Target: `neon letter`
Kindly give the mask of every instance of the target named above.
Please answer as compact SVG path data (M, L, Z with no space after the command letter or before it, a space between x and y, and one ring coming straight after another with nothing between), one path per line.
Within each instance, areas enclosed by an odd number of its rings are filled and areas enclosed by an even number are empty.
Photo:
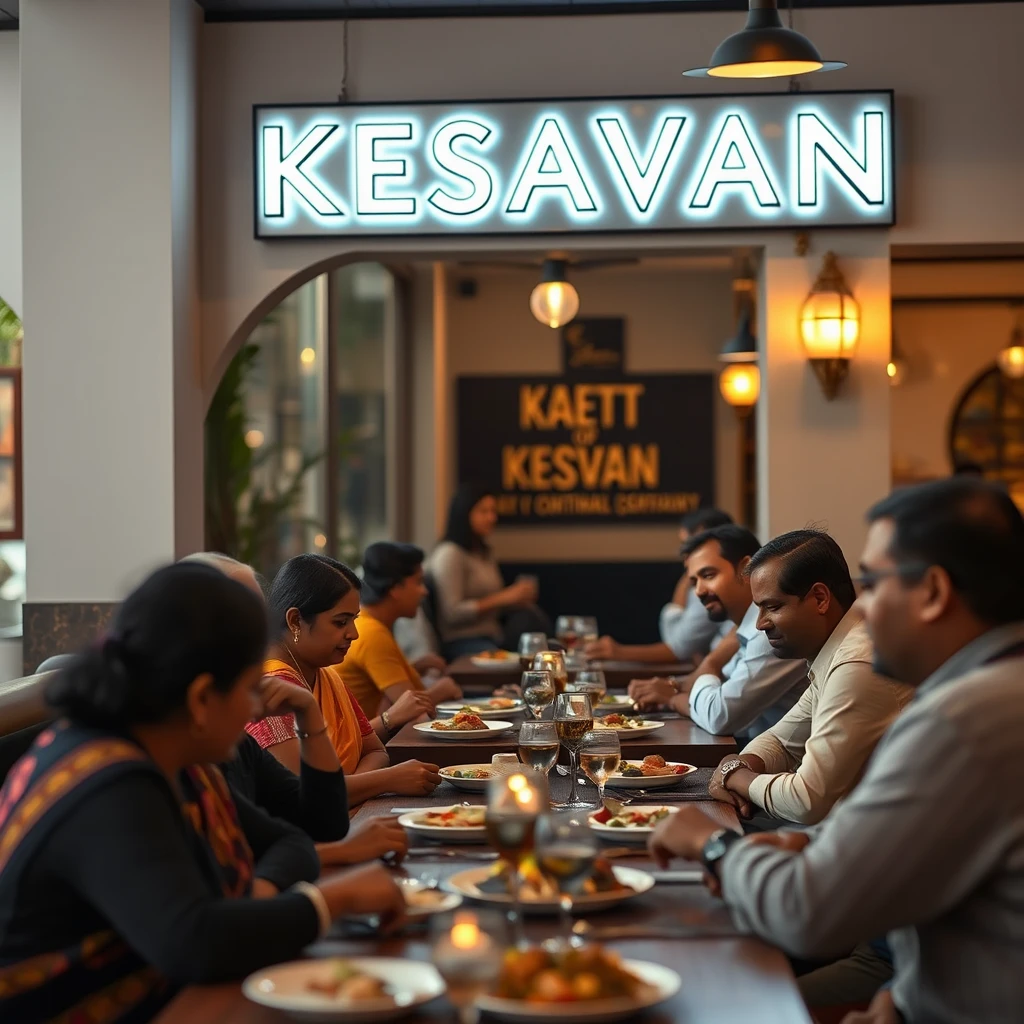
M608 162L611 169L617 169L628 189L634 203L641 213L647 212L656 194L683 127L687 119L681 116L663 116L655 141L648 143L645 151L638 160L636 142L618 117L597 117L596 123L611 158Z
M263 130L263 197L265 217L284 217L284 182L288 182L305 202L321 216L345 216L338 204L327 196L325 186L312 178L302 169L304 163L341 127L335 124L319 124L314 126L291 149L288 154L284 154L284 130L282 126L264 125ZM340 133L335 137L335 142L341 139Z
M748 129L739 113L730 113L725 117L716 140L705 160L698 184L688 204L691 209L710 209L719 185L725 186L728 191L740 191L745 194L749 205L751 196L761 209L781 206L778 194L767 173L765 163L752 140Z
M866 205L882 205L885 201L885 117L882 111L865 111L862 116L856 157L851 149L817 113L809 112L797 114L797 182L798 206L818 206L821 180L825 171L844 192L854 191ZM826 159L819 161L819 154Z
M546 117L534 139L506 208L507 213L523 214L529 210L535 189L553 189L564 190L572 200L574 213L596 212L597 206L584 180L581 164L572 153L558 120L553 117Z
M473 214L484 208L491 199L494 185L491 174L485 166L457 152L454 147L456 139L469 138L482 145L492 134L492 129L478 122L470 120L457 120L446 123L434 133L432 144L432 153L439 167L453 177L468 182L471 187L467 195L459 197L454 196L439 186L429 195L428 202L438 209L453 216L465 216Z
M390 140L407 141L413 138L413 126L409 121L390 124L355 124L356 209L359 215L413 215L416 211L416 200L413 196L391 197L377 196L377 179L391 177L407 183L412 177L407 172L407 161L403 159L379 159L377 155L377 143Z

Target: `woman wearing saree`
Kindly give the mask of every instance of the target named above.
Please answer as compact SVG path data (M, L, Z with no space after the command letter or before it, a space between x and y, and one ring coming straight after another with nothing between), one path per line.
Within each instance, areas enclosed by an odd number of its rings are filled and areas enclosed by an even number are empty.
M175 565L155 572L120 607L112 636L81 656L51 682L47 698L60 716L15 766L0 793L0 1019L28 1023L53 1019L124 1024L150 1020L181 985L241 978L261 966L295 957L341 914L375 912L400 919L403 899L382 868L365 868L312 885L320 868L309 837L232 797L214 763L227 759L257 705L266 635L261 603L241 586L204 565Z
M284 680L313 692L346 779L349 801L353 806L380 794L426 795L439 784L438 766L411 760L392 766L383 744L345 685L337 666L342 662L352 642L358 637L356 621L360 608L360 580L347 566L324 555L304 554L292 558L276 573L267 602L273 635L264 669L265 675ZM293 715L265 717L247 727L250 734L293 772L299 768L299 744ZM298 735L309 738L301 727Z

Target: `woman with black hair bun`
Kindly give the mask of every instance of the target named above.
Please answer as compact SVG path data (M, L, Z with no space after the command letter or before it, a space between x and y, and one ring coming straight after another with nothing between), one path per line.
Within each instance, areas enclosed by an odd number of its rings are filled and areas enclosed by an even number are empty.
M0 795L0 1019L27 1024L50 1020L100 1020L128 1024L150 1020L182 985L238 979L265 965L294 958L341 914L381 913L388 919L402 919L404 901L389 874L377 865L313 884L320 866L309 837L232 796L215 764L228 758L258 706L266 632L265 612L257 597L210 566L181 563L155 572L123 602L110 637L81 655L50 682L46 698L60 717L12 769Z
M444 657L451 662L461 656L516 646L520 632L535 631L552 632L548 618L536 605L538 590L535 578L522 577L507 587L488 542L498 522L497 505L493 491L468 482L459 487L451 500L445 534L428 559L425 568L435 590L437 622Z

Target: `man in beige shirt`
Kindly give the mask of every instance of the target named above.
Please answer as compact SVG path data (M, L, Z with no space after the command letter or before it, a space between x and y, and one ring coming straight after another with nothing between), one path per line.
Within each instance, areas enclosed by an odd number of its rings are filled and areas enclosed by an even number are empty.
M853 608L855 593L845 558L836 542L822 531L802 530L781 535L762 547L748 565L753 600L760 610L757 623L780 658L805 658L810 663L809 686L797 703L779 722L750 742L737 757L726 757L711 780L711 794L717 799L734 804L747 817L758 808L771 818L807 825L817 824L860 780L873 749L912 694L911 688L891 681L873 671L873 646L859 611Z

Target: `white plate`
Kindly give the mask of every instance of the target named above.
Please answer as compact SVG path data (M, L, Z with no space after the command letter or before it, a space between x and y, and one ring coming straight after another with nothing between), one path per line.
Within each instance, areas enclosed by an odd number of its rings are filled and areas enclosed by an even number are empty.
M500 659L488 658L476 656L471 657L471 662L474 667L479 669L501 671L519 670L519 655L511 652L504 652L507 656Z
M619 882L631 888L626 891L579 895L574 897L574 907L580 911L596 911L609 908L649 891L655 884L654 878L647 872L624 866L614 865L612 869ZM511 903L511 896L506 892L482 892L477 886L491 876L492 869L485 866L466 870L453 875L442 884L445 889L484 903L505 904ZM522 901L524 912L545 914L558 912L560 908L557 898L537 899L526 895Z
M594 722L594 729L612 729L622 738L649 733L664 727L666 723L662 721L644 720L642 726L631 728L614 728L601 722Z
M432 728L432 723L427 722L415 724L412 729L439 739L478 739L502 734L514 729L514 723L506 721L497 721L491 720L484 723L486 728L482 730L440 730Z
M650 827L613 827L595 822L592 818L596 811L588 815L589 827L603 839L618 843L645 843L654 830ZM648 812L657 810L664 805L655 804L637 805L629 804L625 810L640 812ZM670 814L677 813L679 807L666 807Z
M575 1003L529 1003L524 1000L505 999L490 995L480 997L477 1002L478 1008L503 1020L514 1021L568 1019L578 1024L600 1024L630 1019L644 1010L668 1000L678 992L681 986L681 977L671 968L650 962L624 959L623 966L651 986L653 990L647 997L639 999L616 998Z
M515 700L511 707L490 707L487 698L477 701L455 701L445 702L437 705L436 710L442 715L453 716L465 708L469 709L483 719L492 719L504 716L519 714L525 710L525 706L521 700Z
M342 1004L330 996L307 990L307 984L311 981L330 978L333 960L313 959L282 964L252 974L243 982L242 989L244 995L253 1002L278 1010L298 1020L314 1022L341 1022L357 1024L395 1020L409 1015L413 1009L436 998L445 992L445 984L432 964L404 959L374 957L343 957L358 970L387 981L394 1000Z
M440 776L458 789L468 792L486 792L489 784L489 778L483 779L470 779L453 777L451 773L456 770L483 769L492 769L490 764L479 763L481 764L468 764L443 767L439 770Z
M677 775L630 777L623 776L617 772L609 777L608 784L612 789L628 790L633 789L667 789L674 786L691 773L697 770L695 766L677 762L666 762L671 767L683 767L685 771ZM633 764L638 764L643 760L627 758L626 761Z
M441 812L452 809L452 806L446 807L427 808L399 816L397 823L410 832L417 833L426 837L451 843L480 843L486 840L485 826L462 827L430 826L421 822L421 818L428 812Z
M396 882L402 890L407 904L407 916L414 919L429 916L435 913L442 913L454 910L463 903L463 897L458 894L428 887L422 880L410 878L397 878ZM418 893L428 890L431 894L429 903L421 904L414 902Z
M633 711L633 704L630 698L626 696L621 696L613 695L613 702L599 702L593 709L595 714L600 715L614 713L627 713Z

